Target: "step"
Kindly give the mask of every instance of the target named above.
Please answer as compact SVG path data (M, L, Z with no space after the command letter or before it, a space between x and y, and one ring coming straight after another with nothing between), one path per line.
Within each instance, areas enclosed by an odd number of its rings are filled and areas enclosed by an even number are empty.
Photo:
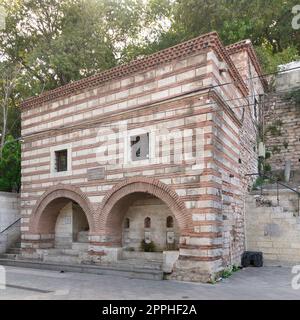
M43 257L43 261L45 262L62 263L72 264L75 263L80 263L79 257L77 256L70 255L64 254L66 255L44 255Z
M79 242L73 242L72 245L72 249L76 251L87 251L89 247L89 243Z
M12 259L17 260L19 255L18 254L10 253L2 253L4 254L0 254L0 259Z
M136 268L141 268L155 270L162 270L162 262L154 261L150 261L131 259L123 259L125 260L120 260L115 263L115 265L124 267L129 269Z
M47 251L47 255L50 256L57 256L64 255L77 256L78 258L79 252L77 250L69 249L50 249L48 250Z
M148 252L130 251L124 251L123 249L122 255L122 259L130 260L132 259L141 260L146 261L144 260L150 261L154 261L163 262L163 253L159 252Z
M9 248L7 251L7 253L12 254L20 254L21 252L21 248Z
M128 270L121 267L111 266L90 265L84 264L68 264L48 262L45 262L26 260L0 259L0 260L0 265L16 267L37 269L58 271L73 272L94 274L103 275L107 275L124 277L132 279L159 280L163 280L163 272L158 270L141 269L137 268L132 269Z

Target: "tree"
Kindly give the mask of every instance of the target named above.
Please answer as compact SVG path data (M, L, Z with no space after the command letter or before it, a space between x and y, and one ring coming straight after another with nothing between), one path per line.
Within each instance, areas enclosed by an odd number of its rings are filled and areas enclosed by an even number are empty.
M0 54L15 63L20 63L24 69L21 79L23 86L20 90L23 98L41 93L45 90L50 90L110 68L127 61L129 57L133 57L132 48L136 48L154 30L158 32L156 27L158 18L162 16L163 7L168 6L169 0L149 0L146 6L143 0L20 0L0 0L0 4L4 6L7 12L6 28L0 32ZM147 34L141 35L147 29Z
M292 28L291 24L293 17L292 8L300 2L296 0L217 0L177 0L172 7L170 18L172 22L172 27L153 43L149 43L149 46L143 51L149 53L158 49L162 49L205 33L213 31L217 31L225 45L237 42L241 40L249 38L258 49L258 53L266 72L275 71L277 64L289 62L299 58L300 54L300 33Z
M11 192L17 192L20 190L21 180L21 149L20 142L15 140L12 136L8 136L2 152L2 157L0 157L0 191Z
M5 62L0 65L0 76L1 74L0 83L0 103L1 125L0 150L0 156L1 158L3 146L5 142L6 136L8 130L9 118L11 108L12 99L18 75L20 70L19 66L13 66L12 64Z

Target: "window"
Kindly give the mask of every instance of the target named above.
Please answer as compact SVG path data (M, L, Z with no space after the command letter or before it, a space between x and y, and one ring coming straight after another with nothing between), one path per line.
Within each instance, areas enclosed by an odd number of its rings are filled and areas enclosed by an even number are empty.
M151 219L152 218L148 217L146 219L145 217L144 224L144 228L151 228Z
M51 176L54 177L68 176L72 174L72 144L65 144L61 145L58 145L50 148L50 154L51 172Z
M143 134L132 136L130 138L131 156L131 160L134 161L149 159L149 133L145 133L147 134Z
M129 229L130 227L130 219L128 218L125 219L124 227L125 229Z
M60 151L55 151L55 166L56 172L60 172L67 171L68 169L68 151L66 150L58 150Z
M169 216L168 215L166 224L167 228L173 228L174 224L173 217L171 216Z

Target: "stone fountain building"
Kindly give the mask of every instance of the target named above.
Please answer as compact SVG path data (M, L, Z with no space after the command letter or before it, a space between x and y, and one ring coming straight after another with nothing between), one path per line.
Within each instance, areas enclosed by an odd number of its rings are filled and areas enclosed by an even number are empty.
M239 264L244 248L244 199L253 181L244 175L257 171L256 136L256 124L259 113L258 96L264 93L265 84L257 58L250 41L244 41L225 48L216 33L210 33L146 57L64 86L25 101L22 107L22 134L24 141L22 148L22 219L21 223L22 241L22 253L24 257L45 260L50 256L76 251L80 262L109 265L131 258L148 260L147 255L153 259L163 256L168 269L169 277L183 280L208 281L228 265Z

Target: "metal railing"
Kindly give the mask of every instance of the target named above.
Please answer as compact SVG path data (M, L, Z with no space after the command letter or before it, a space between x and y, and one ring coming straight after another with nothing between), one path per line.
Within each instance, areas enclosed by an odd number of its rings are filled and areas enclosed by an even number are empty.
M277 205L278 204L279 206L280 202L280 199L279 186L282 186L287 189L297 194L298 198L297 204L298 206L297 210L298 212L298 216L300 216L300 192L287 184L280 181L279 181L277 177L266 175L268 174L253 173L255 174L248 174L245 176L258 176L264 179L268 179L274 183L276 183ZM261 194L262 196L263 194L263 183L260 188Z
M0 232L0 234L2 234L8 230L16 224L22 219L20 218L19 218L11 224L3 230Z

